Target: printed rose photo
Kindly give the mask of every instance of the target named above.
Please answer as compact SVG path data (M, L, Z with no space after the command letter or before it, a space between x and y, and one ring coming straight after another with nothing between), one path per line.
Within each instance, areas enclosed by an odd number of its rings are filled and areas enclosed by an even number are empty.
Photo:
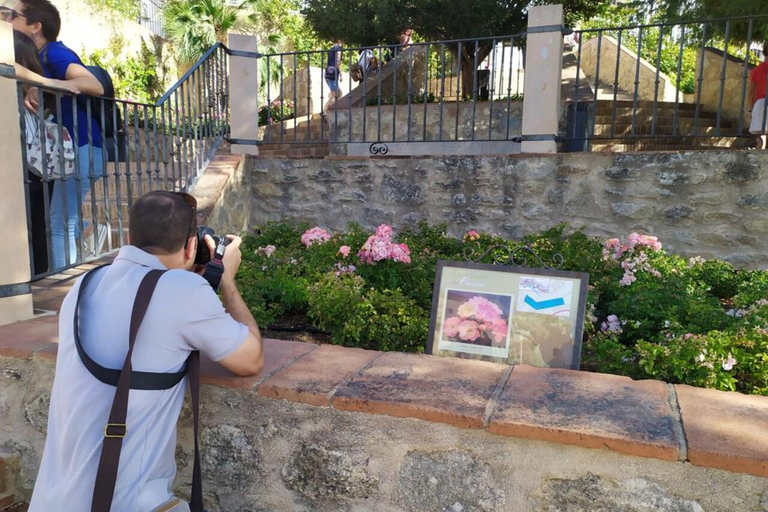
M512 297L505 295L448 290L445 313L442 324L442 337L444 341L500 348L506 348L508 343L509 321Z

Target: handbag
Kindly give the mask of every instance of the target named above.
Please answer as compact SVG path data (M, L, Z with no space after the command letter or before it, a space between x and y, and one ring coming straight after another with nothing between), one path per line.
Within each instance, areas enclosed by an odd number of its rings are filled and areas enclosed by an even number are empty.
M75 164L75 152L72 139L67 129L62 126L60 133L58 124L53 122L50 117L41 121L28 111L25 110L25 134L26 156L29 170L37 176L46 179L61 179L62 175L67 176L74 174ZM43 156L43 149L40 131L42 127L44 133L43 138L45 142L45 160Z

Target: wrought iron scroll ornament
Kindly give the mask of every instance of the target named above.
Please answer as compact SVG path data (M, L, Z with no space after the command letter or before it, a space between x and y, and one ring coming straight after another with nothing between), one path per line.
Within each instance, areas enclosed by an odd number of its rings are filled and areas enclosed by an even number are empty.
M555 253L552 257L550 264L547 264L530 246L522 246L512 249L505 245L494 245L478 256L476 256L477 250L472 247L468 247L463 251L463 255L466 261L478 263L482 261L487 255L493 253L493 259L492 264L499 265L507 265L517 267L531 267L531 263L537 263L540 268L553 269L560 269L563 265L565 260L561 253Z
M373 155L379 155L383 156L387 154L389 150L387 145L383 143L379 142L375 142L370 145L369 152Z

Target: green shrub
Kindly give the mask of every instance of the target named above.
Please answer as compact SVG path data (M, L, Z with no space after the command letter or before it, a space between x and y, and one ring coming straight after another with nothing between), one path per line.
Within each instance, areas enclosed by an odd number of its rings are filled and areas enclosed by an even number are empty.
M327 241L306 246L300 240L310 225L292 220L261 225L244 239L243 264L237 276L244 298L259 323L267 328L286 315L306 315L314 327L328 332L333 343L370 349L421 352L425 347L438 259L507 264L512 254L518 264L535 267L561 262L561 269L589 273L589 281L581 369L624 375L637 379L652 378L678 383L758 394L768 394L768 271L739 271L727 262L694 258L688 260L665 252L655 238L632 233L624 242L616 238L605 242L563 225L513 241L486 233L471 231L461 238L448 236L445 225L431 226L424 222L403 228L391 241L409 246L411 264L386 259L364 264L357 255L372 233L353 222L345 232L331 233ZM342 245L350 247L347 257L339 252ZM542 260L531 257L529 249Z

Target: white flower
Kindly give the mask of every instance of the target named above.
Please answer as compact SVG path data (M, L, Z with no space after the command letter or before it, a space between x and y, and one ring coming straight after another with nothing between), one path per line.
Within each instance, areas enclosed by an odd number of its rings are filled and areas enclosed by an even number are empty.
M724 370L728 371L732 370L733 366L737 364L737 362L730 353L727 360L722 364L723 371Z
M702 353L698 356L697 355L696 360L703 363L705 359L705 355Z

